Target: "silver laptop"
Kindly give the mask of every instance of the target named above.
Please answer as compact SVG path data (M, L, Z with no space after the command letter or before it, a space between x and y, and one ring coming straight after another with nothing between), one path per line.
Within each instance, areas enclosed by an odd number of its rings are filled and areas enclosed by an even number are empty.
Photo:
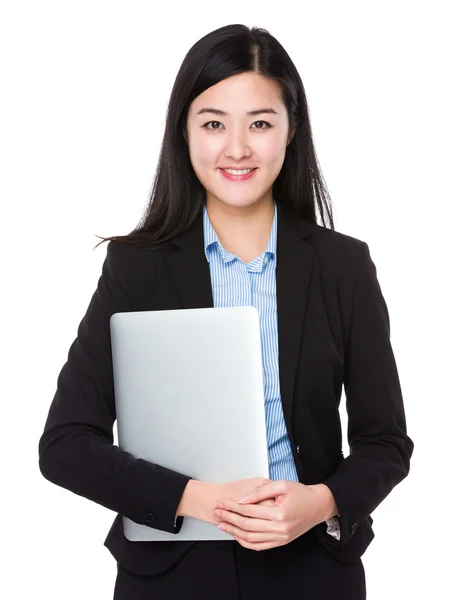
M259 314L255 306L241 306L114 313L110 321L117 427L118 445L137 458L142 458L201 480L222 483L252 477L269 477L269 470L264 401L264 392ZM134 541L232 540L231 535L218 529L215 524L185 516L180 533L174 534L137 523L123 516L125 537Z

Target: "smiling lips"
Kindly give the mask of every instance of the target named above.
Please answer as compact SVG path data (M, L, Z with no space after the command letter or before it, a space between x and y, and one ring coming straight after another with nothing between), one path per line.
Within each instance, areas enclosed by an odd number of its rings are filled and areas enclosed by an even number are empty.
M242 181L250 179L258 168L254 168L250 170L246 169L237 170L237 171L233 170L229 171L222 168L219 169L225 177L229 180L236 181Z

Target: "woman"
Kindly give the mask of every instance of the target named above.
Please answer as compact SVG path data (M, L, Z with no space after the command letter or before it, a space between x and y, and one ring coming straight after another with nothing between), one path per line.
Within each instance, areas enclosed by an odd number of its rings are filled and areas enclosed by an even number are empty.
M163 144L150 203L141 224L128 235L102 239L109 242L100 279L58 379L58 386L39 445L41 473L49 480L118 513L105 542L118 564L114 598L228 598L286 598L312 594L321 600L361 600L367 597L362 555L374 537L370 513L408 473L414 443L407 434L403 401L390 339L389 316L367 243L335 231L329 198L315 155L304 89L296 68L282 46L266 30L233 24L209 33L190 49L178 73L170 100ZM109 320L116 311L255 305L260 316L270 479L255 478L221 484L204 481L134 457L112 444L115 414ZM131 542L124 537L122 515L155 528L178 534L185 517L193 516L224 527L231 541ZM338 408L343 385L346 393L351 453L344 460ZM316 204L322 224L317 224Z

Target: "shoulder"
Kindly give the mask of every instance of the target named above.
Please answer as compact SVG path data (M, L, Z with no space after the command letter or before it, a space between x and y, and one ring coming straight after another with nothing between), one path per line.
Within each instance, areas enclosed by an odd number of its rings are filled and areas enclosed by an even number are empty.
M152 264L156 265L158 261L162 258L166 250L166 246L159 248L155 248L148 246L140 246L127 242L115 240L108 241L106 260L117 266L128 269L139 270L149 268Z
M111 278L117 283L127 289L129 295L135 305L153 294L154 287L158 276L164 264L164 257L167 250L167 245L157 248L146 246L139 246L123 241L112 240L108 242L104 266Z
M369 248L367 243L363 240L347 234L334 230L326 228L316 223L314 225L314 234L313 239L320 263L323 268L331 269L341 276L349 276L353 277L366 267L369 256Z

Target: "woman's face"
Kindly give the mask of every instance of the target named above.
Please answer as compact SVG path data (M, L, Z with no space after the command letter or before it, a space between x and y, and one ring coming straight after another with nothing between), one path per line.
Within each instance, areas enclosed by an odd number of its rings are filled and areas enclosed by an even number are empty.
M207 192L207 201L218 201L233 207L243 207L259 202L272 201L271 188L282 167L288 142L288 118L286 109L280 97L280 89L277 83L254 73L247 72L230 77L207 89L191 103L187 120L187 133L190 157L195 173ZM241 169L256 168L251 177L243 180L231 180L225 176L222 169L229 167ZM262 108L271 112L260 112ZM255 110L255 114L246 114Z

